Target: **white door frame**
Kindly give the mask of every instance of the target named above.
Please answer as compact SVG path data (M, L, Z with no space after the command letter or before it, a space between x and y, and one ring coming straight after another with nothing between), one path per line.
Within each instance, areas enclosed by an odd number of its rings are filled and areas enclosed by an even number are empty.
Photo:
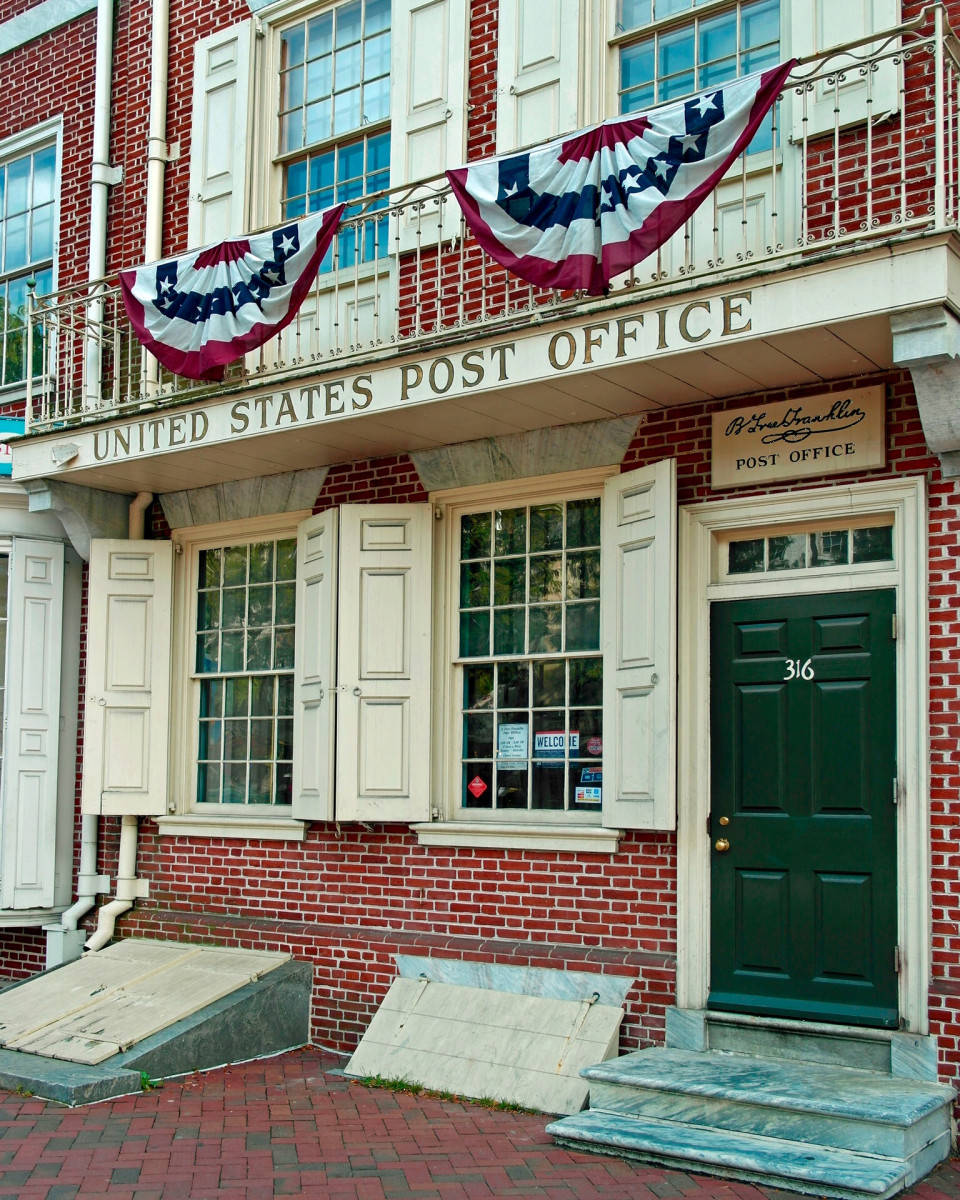
M897 824L897 877L908 885L898 887L898 938L901 951L900 1012L905 1029L922 1035L928 1031L927 987L930 965L927 544L925 477L908 477L714 501L681 509L679 522L678 861L678 932L677 1003L680 1008L705 1009L710 980L710 845L706 827L710 809L710 602L766 595L809 594L871 588L895 588L897 608L897 754L899 785ZM893 519L894 565L875 564L788 572L753 576L751 581L719 582L717 534L732 530L768 529L775 525L836 519L840 527L877 514L890 514Z

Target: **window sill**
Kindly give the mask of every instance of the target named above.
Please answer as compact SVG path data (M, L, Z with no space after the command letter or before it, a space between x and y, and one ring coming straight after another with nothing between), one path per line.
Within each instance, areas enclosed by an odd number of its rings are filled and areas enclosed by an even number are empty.
M262 839L284 841L302 841L306 837L307 823L292 818L243 816L235 817L194 814L184 814L173 816L155 818L161 836L178 836L208 838Z
M600 826L527 826L512 824L492 824L477 822L456 822L448 821L412 825L411 829L417 836L420 845L504 849L548 850L613 854L617 850L621 831Z

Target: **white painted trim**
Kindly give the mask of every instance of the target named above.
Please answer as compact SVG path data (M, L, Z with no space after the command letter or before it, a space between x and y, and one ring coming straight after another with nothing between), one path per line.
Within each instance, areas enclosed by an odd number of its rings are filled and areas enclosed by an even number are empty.
M411 825L420 845L434 846L579 852L615 854L622 831L598 826L589 827L556 825L544 827L450 821Z
M927 983L930 967L927 543L925 477L911 477L710 502L680 509L678 791L678 928L677 1005L682 1008L704 1009L709 989L710 849L706 828L710 807L709 603L746 596L801 594L890 586L896 590L898 622L897 663L898 760L902 793L897 815L898 921L903 967L900 978L900 1014L906 1029L919 1035L928 1032ZM848 519L876 513L891 513L894 520L894 565L866 572L812 571L786 581L758 576L754 583L718 584L715 533L832 517Z
M96 9L98 0L42 0L40 3L0 24L0 55L6 54Z
M208 817L196 814L182 814L184 815L156 818L159 834L163 836L179 836L209 838L263 839L268 840L302 841L306 838L307 823L287 817L265 817L260 819L248 817L232 818L225 816Z

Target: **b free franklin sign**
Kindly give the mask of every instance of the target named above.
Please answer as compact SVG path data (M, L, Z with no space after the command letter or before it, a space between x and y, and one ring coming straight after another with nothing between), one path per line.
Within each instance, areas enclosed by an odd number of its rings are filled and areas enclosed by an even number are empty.
M714 413L712 425L711 488L718 489L804 477L842 473L885 465L884 416L884 389L881 385Z

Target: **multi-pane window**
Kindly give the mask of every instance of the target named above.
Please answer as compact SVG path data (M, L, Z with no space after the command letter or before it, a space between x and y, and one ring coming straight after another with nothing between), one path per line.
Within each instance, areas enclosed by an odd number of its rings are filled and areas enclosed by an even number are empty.
M860 527L843 526L814 531L792 531L770 536L761 536L729 541L727 571L730 576L780 571L889 562L893 560L893 524L885 523Z
M0 318L2 345L0 360L0 386L20 382L26 378L26 326L28 286L34 285L38 295L50 294L53 284L53 258L57 180L57 152L54 144L0 162ZM33 373L39 373L42 365L42 347L38 338L34 347Z
M620 0L617 35L628 35L619 47L619 110L624 114L714 87L736 77L765 69L780 61L779 0L751 0L739 3L697 3L693 0Z
M602 659L600 655L600 499L592 497L464 513L459 522L459 669L461 677L461 805L472 810L600 813L602 790Z
M292 799L294 634L296 574L296 541L292 538L276 538L212 548L199 551L195 670L199 685L199 723L197 797L199 804L290 804Z
M350 0L289 27L281 33L280 112L280 151L283 161L283 217L292 218L347 202L346 217L359 212L358 199L389 187L390 0ZM364 222L360 237L349 227L337 239L337 265L344 267L386 256L387 221L385 217ZM386 197L369 206L369 213L386 208ZM330 270L335 263L332 250L321 269Z

